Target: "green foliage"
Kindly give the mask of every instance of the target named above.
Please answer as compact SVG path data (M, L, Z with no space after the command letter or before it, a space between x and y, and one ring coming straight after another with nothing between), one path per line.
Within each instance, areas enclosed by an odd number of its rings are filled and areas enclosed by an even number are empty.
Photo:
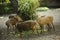
M35 10L39 5L39 4L38 0L19 0L18 3L18 10L20 11L20 15L24 17L25 17L26 20L31 19L35 18L34 17L33 14L35 14ZM28 19L28 17L29 17L29 18Z
M1 2L3 0L0 0L0 4Z
M10 3L8 3L4 5L4 6L5 13L9 13L7 12L11 11L12 7L11 7Z
M4 0L7 2L5 3L10 3L10 1L8 0Z
M9 0L5 0L3 3L2 0L0 0L0 14L4 14L9 13L12 11L14 11L12 6L11 5L11 4Z
M49 10L49 8L47 7L40 7L36 9L36 11L40 11L41 12Z

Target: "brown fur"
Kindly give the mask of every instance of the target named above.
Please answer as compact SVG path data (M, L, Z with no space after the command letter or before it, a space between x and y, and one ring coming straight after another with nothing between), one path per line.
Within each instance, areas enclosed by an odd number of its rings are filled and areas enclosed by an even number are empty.
M8 20L6 22L7 29L11 29L15 27L17 22L22 22L23 21L18 15L12 16L14 15L10 15Z
M6 21L7 30L10 30L8 29L13 30L11 29L15 28L15 26L17 22L18 21L14 19L10 19Z
M52 16L49 16L45 17L38 19L38 23L42 25L53 23L53 17Z
M43 16L45 17L38 18L37 22L38 22L42 30L44 27L42 26L47 25L48 25L50 28L52 24L53 26L53 16Z
M36 21L32 20L27 20L29 21L25 21L21 23L17 23L16 27L19 31L19 32L32 30L34 33L34 30L37 28L33 28L37 25L38 25Z

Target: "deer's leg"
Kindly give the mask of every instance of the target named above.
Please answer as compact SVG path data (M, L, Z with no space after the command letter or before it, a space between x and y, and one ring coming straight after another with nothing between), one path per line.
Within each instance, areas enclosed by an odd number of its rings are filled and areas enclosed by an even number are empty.
M55 28L53 23L51 25L53 30L54 30L55 33Z
M50 24L46 24L48 25L48 31L51 31L51 25Z
M8 25L7 28L7 34L9 34L10 30Z
M40 26L41 28L41 33L43 33L44 27L45 26Z

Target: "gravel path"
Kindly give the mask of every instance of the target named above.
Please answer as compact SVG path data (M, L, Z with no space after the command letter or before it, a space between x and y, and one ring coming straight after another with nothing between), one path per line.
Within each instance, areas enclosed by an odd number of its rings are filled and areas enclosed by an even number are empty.
M6 32L7 34L6 29L6 25L5 24L6 20L8 20L7 16L8 17L7 15L3 16L0 16L0 40L60 40L60 20L59 22L60 18L59 19L60 15L60 8L58 9L52 9L45 12L37 12L41 15L50 15L54 16L54 22L56 33L45 33L38 35L40 36L36 35L32 35L32 34L22 38L18 37L15 37L15 36L11 34L7 35Z

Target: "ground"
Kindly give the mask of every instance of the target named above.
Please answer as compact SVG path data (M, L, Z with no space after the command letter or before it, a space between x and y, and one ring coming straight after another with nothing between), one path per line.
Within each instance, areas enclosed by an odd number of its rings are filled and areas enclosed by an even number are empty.
M48 32L38 35L40 36L36 35L31 35L33 34L23 37L24 38L16 37L15 36L11 34L7 35L6 32L7 34L6 28L7 28L5 24L6 20L8 20L8 15L6 15L0 16L1 17L0 20L0 40L60 40L60 17L59 19L60 15L60 8L56 9L49 9L48 11L40 12L36 12L39 13L41 15L50 15L54 16L54 23L56 32L50 33L46 33ZM3 18L2 19L2 17L3 17Z

